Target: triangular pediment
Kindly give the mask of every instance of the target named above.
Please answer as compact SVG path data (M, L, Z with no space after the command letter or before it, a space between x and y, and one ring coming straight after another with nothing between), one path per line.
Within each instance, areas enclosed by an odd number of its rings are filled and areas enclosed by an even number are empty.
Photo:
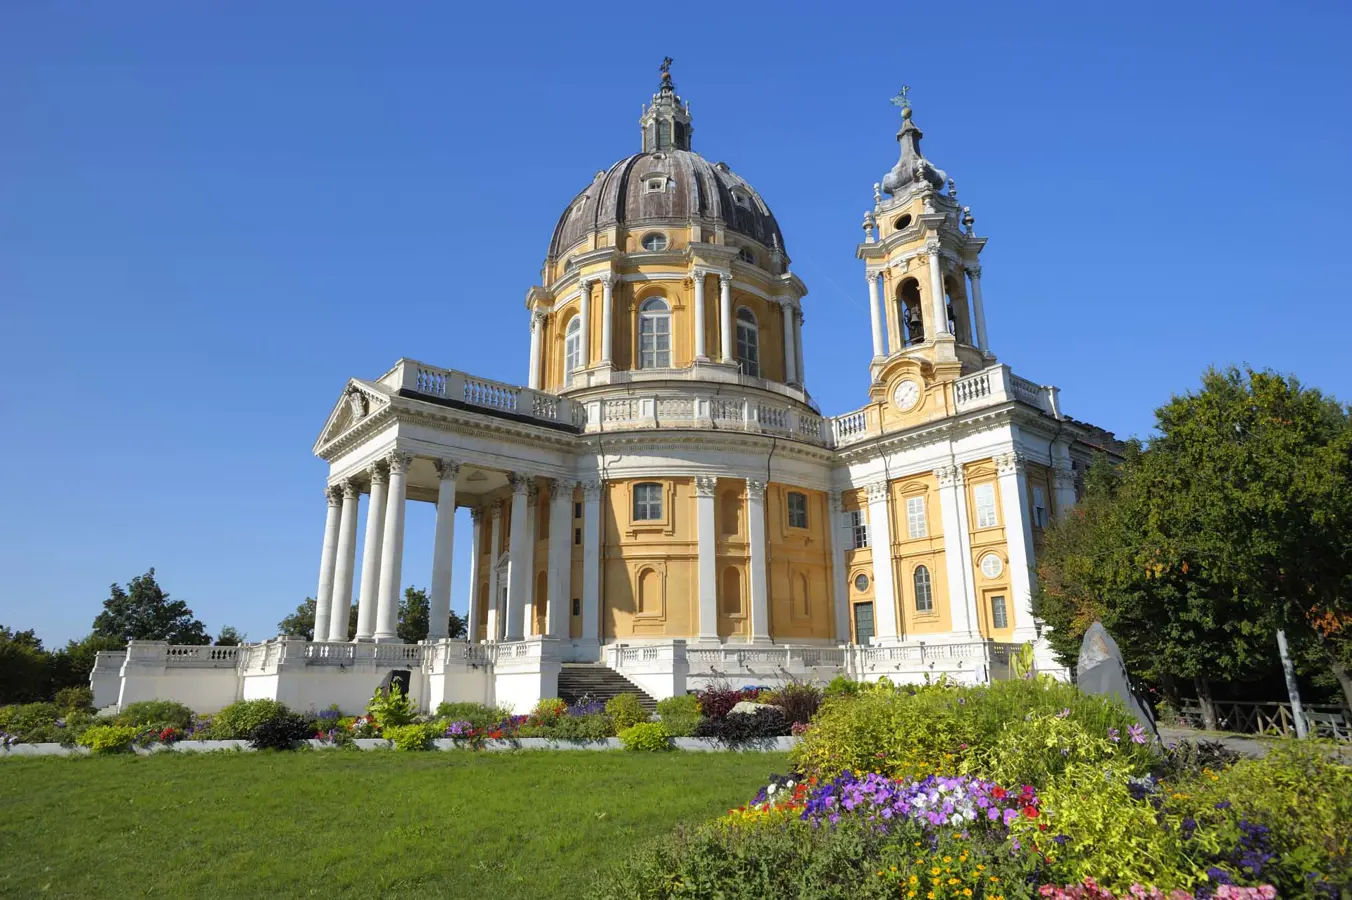
M389 403L388 397L378 386L356 379L350 379L323 427L314 447L315 452L385 408Z

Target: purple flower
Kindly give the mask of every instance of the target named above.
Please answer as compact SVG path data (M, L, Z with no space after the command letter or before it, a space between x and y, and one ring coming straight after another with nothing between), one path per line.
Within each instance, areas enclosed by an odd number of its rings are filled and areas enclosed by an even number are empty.
M1108 738L1114 743L1118 743L1120 740L1120 731L1115 727L1110 727L1107 732Z
M1070 715L1071 711L1069 708L1064 708L1055 716L1062 719L1066 718Z
M1128 733L1133 743L1144 745L1147 741L1144 728L1139 724L1133 724L1128 729Z

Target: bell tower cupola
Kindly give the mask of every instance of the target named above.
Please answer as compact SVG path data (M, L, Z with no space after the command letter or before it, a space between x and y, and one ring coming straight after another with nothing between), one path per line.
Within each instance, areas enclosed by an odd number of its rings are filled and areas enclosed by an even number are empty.
M676 93L670 70L673 59L665 57L660 67L661 78L658 92L653 95L651 104L644 108L640 120L642 130L643 152L648 153L676 150L691 150L692 127L689 108Z
M950 380L989 365L994 358L989 349L981 296L979 255L986 240L975 235L970 208L959 205L955 182L920 151L923 133L914 120L907 85L890 102L900 108L902 124L896 135L900 158L873 188L873 207L864 214L864 239L856 253L866 266L872 336L871 382L879 388L896 375L897 364L904 361L907 369L923 368L927 379Z

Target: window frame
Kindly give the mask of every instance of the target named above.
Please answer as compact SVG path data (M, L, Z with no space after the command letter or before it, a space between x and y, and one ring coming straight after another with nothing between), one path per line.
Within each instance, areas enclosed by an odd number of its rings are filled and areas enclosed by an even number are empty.
M758 321L754 311L745 306L739 306L734 318L736 337L736 358L742 373L754 377L760 377L759 340L759 330ZM742 317L745 312L746 318Z
M972 496L975 513L975 528L980 529L999 527L998 501L996 493L996 485L991 480L972 485ZM989 497L989 504L982 504L983 496Z
M912 579L913 603L915 611L918 615L932 615L936 614L933 598L933 579L926 564L919 564L912 571ZM924 605L921 604L922 598L922 586L923 592Z
M804 492L791 490L786 492L785 504L788 528L799 530L809 530L808 497ZM795 522L795 518L800 518L801 524ZM801 508L794 509L797 502Z
M929 537L928 533L926 497L922 494L916 494L905 497L905 511L907 522L907 533L908 539L915 540ZM913 507L913 503L919 503L918 513Z
M844 511L847 517L846 528L849 533L850 545L851 550L867 549L869 545L869 526L865 509L860 508Z
M1004 593L989 595L989 605L991 617L991 630L1003 630L1009 628L1009 615L1007 599ZM996 600L1000 601L998 609L996 605Z
M653 295L640 302L636 335L637 344L635 357L639 369L672 369L672 313L670 304L663 295ZM651 338L651 348L645 349L645 338ZM664 338L665 348L659 347Z
M669 249L670 245L669 239L663 232L653 231L644 234L640 240L640 246L643 251L648 252L663 252ZM651 242L655 243L660 242L660 246L652 247L647 246Z
M665 505L664 486L661 482L651 481L635 482L631 490L631 500L630 509L632 522L648 525L663 522ZM644 489L655 489L655 499L651 496L652 492ZM644 514L640 516L640 505L642 505ZM653 507L655 502L655 515Z
M580 314L575 314L569 319L564 332L564 385L572 384L574 370L578 368L581 360L582 335Z
M1042 485L1032 485L1031 519L1033 527L1045 528L1047 523L1046 491Z
M738 251L738 258L743 262L753 265L757 265L757 258L754 252L749 247L741 247Z

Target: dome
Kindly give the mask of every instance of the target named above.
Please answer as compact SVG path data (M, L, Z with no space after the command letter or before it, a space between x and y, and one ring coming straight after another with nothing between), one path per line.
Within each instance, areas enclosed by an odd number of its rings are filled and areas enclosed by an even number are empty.
M576 196L557 224L550 245L550 258L557 258L591 231L621 225L632 230L647 224L658 225L693 222L712 227L721 226L730 232L753 239L767 247L783 250L783 239L776 219L755 189L723 163L712 163L691 150L672 149L634 154L597 174L593 182Z

